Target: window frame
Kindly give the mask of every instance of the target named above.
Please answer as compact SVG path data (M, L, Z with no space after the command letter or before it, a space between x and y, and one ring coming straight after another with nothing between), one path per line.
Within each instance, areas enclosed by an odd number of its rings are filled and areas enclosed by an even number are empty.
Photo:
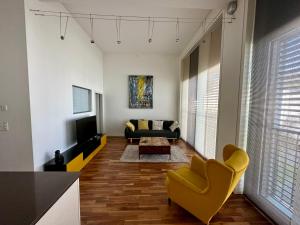
M73 107L73 113L74 115L84 113L92 112L92 90L90 89L75 85L72 85L72 91ZM75 95L74 97L74 88L78 88L79 89L88 91L88 110L86 111L81 111L75 112L74 105L75 100L74 99Z

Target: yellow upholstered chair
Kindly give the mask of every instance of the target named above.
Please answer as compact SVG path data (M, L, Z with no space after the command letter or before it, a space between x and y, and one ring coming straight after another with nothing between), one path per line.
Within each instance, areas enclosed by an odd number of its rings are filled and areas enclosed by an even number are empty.
M211 219L218 211L229 197L238 183L241 177L244 173L249 163L249 159L247 154L244 150L240 149L233 145L228 145L224 147L223 154L224 163L211 159L206 161L197 156L193 156L190 168L185 166L175 171L168 171L166 181L169 201L173 201L175 202L198 218L207 225Z

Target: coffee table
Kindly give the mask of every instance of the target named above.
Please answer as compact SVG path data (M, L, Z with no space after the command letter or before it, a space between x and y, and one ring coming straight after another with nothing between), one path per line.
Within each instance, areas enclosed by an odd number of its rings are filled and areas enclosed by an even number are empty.
M139 144L139 159L141 154L169 154L169 158L171 158L171 146L167 138L163 137L141 137Z

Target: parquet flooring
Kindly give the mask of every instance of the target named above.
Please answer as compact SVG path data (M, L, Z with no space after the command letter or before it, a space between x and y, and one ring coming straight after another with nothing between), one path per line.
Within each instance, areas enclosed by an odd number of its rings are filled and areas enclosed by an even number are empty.
M167 170L177 168L182 164L158 163L124 163L119 161L122 153L127 143L126 139L119 137L110 137L106 146L82 171L80 178L81 214L82 225L187 225L203 225L198 219L174 203L169 206L167 202L167 197L165 183L165 174ZM227 202L215 217L211 221L210 225L266 225L272 224L263 216L247 201L243 195L232 195ZM184 150L186 155L190 158L194 153L189 146L180 140L177 144Z

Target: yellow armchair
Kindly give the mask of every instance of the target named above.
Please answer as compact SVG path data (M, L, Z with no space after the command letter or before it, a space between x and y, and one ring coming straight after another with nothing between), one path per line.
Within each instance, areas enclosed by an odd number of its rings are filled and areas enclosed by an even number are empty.
M226 145L223 150L223 156L224 162L220 162L212 159L206 161L197 156L193 156L190 168L185 166L175 171L168 171L166 181L169 201L171 200L175 202L198 218L207 225L212 217L216 214L231 194L238 183L241 177L244 173L249 163L249 158L247 154L244 150L240 149L233 145Z

